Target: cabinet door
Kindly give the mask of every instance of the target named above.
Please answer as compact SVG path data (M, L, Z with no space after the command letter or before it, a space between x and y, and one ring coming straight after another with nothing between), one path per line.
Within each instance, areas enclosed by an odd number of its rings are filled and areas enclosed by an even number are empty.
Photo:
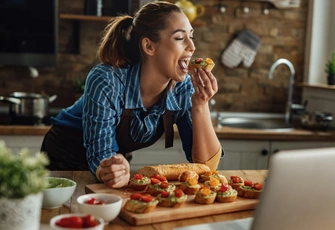
M225 141L221 140L221 145L225 152L225 156L221 160L219 166L219 170L248 170L263 169L267 169L268 165L269 153L269 141L249 141L229 140Z
M32 154L36 153L40 151L41 146L44 136L37 136L17 135L2 135L1 134L0 139L1 140L5 141L7 148L10 148L13 153L16 154L23 148L28 148Z
M153 145L149 147L135 151L133 153L133 158L130 165L132 171L136 171L140 168L147 165L168 164L182 163L186 163L188 162L183 151L180 139L174 139L173 147L165 148L165 139L161 138Z
M335 142L310 142L312 141L306 142L302 141L296 142L298 141L293 142L283 141L272 141L271 144L271 154L273 154L281 150L286 150L303 149L316 148L331 147L335 147Z

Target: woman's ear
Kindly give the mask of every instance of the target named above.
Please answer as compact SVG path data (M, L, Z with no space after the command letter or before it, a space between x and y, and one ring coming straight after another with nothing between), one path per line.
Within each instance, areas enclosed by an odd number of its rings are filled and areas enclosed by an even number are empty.
M143 38L141 44L142 42L142 48L145 53L150 56L152 56L154 54L155 48L153 43L150 39L146 38Z

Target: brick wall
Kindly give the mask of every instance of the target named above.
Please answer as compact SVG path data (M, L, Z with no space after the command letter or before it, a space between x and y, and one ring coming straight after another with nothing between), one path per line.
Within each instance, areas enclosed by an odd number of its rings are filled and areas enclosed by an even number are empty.
M274 7L271 3L239 1L205 0L191 0L195 4L201 4L205 6L206 11L205 15L196 19L193 24L195 31L195 44L197 48L195 56L204 57L211 57L217 64L213 71L218 80L219 86L219 92L214 96L217 103L217 109L229 111L264 112L284 112L288 91L288 81L289 73L286 66L278 66L275 72L273 80L266 79L270 65L279 58L287 58L292 62L296 70L295 81L300 83L303 78L307 13L307 0L302 0L300 8L281 10ZM85 78L90 69L97 63L96 53L97 45L100 39L100 34L106 24L105 22L75 21L61 19L59 31L59 66L55 68L39 68L40 76L34 79L29 76L28 69L23 67L12 67L4 66L0 67L0 91L2 96L15 91L44 92L50 95L57 94L58 99L49 106L54 107L63 107L71 105L75 101L76 95L74 89L76 80ZM241 65L236 68L230 69L221 64L221 56L223 52L239 31L246 28L261 36L262 42L251 68L245 68ZM60 0L60 13L83 14L83 0L76 0L70 1ZM73 52L75 47L73 33L74 23L78 23L80 40L79 53ZM300 88L294 88L294 102L301 102L301 92ZM219 9L220 4L225 5L226 13L221 13ZM249 7L249 13L243 13L243 7ZM269 14L263 14L263 8L269 9Z

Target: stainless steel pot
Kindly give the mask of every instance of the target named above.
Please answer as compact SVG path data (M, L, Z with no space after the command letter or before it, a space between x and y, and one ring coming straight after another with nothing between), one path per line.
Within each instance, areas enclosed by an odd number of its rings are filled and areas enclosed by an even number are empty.
M10 102L10 107L9 111L12 118L14 120L22 118L33 118L39 120L41 120L49 115L49 103L53 102L57 97L57 95L49 96L40 94L23 92L14 92L7 97L4 96L0 96L0 100Z

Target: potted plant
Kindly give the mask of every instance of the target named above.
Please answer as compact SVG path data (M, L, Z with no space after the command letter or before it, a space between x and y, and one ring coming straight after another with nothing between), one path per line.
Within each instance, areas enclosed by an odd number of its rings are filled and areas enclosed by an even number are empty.
M39 229L43 194L42 190L48 186L48 181L44 179L48 174L46 167L49 161L46 155L42 153L36 153L35 155L31 155L28 149L23 149L16 155L11 152L11 150L6 147L5 142L0 140L0 214L1 218L0 225L0 229L4 229L8 230L15 229Z
M335 52L333 52L331 57L326 64L325 72L327 73L327 79L328 85L334 85L335 83Z

